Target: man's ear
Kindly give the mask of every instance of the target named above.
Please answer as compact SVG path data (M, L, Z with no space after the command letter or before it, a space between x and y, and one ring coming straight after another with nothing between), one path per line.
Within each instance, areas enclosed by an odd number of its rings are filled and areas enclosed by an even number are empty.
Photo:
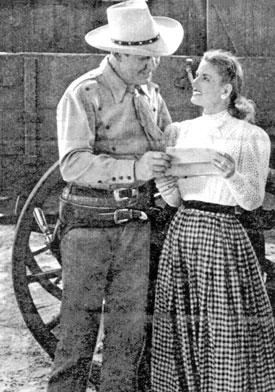
M230 94L231 94L232 90L233 89L231 84L229 82L227 85L226 83L223 87L223 91L221 95L221 98L224 100L228 98L229 98Z

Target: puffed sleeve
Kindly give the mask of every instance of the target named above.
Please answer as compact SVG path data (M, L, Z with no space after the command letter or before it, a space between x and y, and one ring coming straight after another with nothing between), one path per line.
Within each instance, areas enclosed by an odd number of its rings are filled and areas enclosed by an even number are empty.
M164 131L164 138L166 147L173 147L176 145L179 135L180 130L179 129L179 125L178 121L167 126Z
M271 145L269 137L266 132L257 126L246 123L244 126L244 132L242 140L242 146L239 161L237 164L237 168L233 176L225 180L230 189L233 196L239 205L246 210L253 210L261 206L263 202L265 194L265 188L268 172Z

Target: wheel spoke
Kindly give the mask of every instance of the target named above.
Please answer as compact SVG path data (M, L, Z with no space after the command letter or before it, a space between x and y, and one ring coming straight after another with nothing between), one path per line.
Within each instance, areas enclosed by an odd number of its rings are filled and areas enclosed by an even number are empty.
M49 250L50 250L50 245L48 244L49 245L44 245L44 246L34 251L32 251L32 255L35 256L36 256L45 252Z
M53 359L58 339L58 330L60 301L62 297L62 284L61 263L60 256L51 251L50 242L58 221L59 200L59 196L65 184L60 175L58 162L56 162L41 178L32 190L21 211L17 221L12 253L12 274L14 289L19 308L28 328L38 342ZM37 223L35 216L39 218Z
M61 276L62 271L60 267L59 269L51 270L34 274L30 275L27 275L28 284L34 283L37 282L41 283L43 280L47 279L60 278Z
M52 320L45 324L46 328L50 331L57 327L59 325L60 321L60 314L57 314L59 315L53 317Z

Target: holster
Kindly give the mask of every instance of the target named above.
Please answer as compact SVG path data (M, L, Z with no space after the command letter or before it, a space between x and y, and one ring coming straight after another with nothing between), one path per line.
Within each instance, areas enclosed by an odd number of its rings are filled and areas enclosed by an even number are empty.
M153 197L152 189L150 184L142 187L125 189L125 188L116 189L112 191L101 190L76 186L69 183L65 188L60 198L60 209L59 213L61 224L68 229L74 227L97 227L101 228L108 227L113 227L118 225L125 224L133 220L145 221L154 217L162 210L152 205Z
M144 221L148 220L148 215L143 211L135 209L129 208L130 209L124 208L112 209L96 207L86 206L73 203L70 201L63 200L61 197L60 202L60 220L63 224L67 224L80 227L97 227L101 228L108 227L113 227L117 225L121 225L133 220L140 220Z

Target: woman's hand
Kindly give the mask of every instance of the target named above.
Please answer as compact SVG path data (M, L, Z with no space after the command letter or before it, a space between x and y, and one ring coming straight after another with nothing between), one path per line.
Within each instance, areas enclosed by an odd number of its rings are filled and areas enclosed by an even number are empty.
M214 166L218 169L220 173L224 178L228 178L232 176L235 172L235 162L234 160L229 154L225 153L219 153L219 152L215 154L215 155L212 162Z
M173 192L173 190L177 187L177 183L178 177L177 177L169 175L167 176L163 176L155 179L156 186L159 191L162 194L160 195L166 196Z

